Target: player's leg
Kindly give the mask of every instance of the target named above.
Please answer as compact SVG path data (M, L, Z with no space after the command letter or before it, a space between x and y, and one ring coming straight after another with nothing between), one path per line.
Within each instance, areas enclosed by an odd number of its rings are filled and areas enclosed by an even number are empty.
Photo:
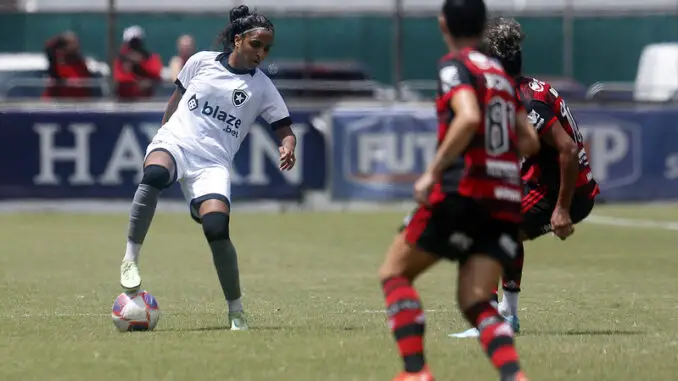
M427 225L432 229L431 224L427 224L426 212L415 212L409 224L402 233L395 237L387 252L386 257L379 271L379 275L386 303L389 326L392 331L404 364L404 371L394 380L403 380L414 379L423 381L434 380L426 365L424 353L424 343L425 319L422 304L418 294L412 283L414 279L432 265L438 261L438 257L416 248L412 243L419 241L425 244L427 237L420 238Z
M491 302L498 306L499 313L508 321L515 333L520 332L520 320L518 316L518 305L524 259L524 249L523 240L539 236L544 229L544 224L550 223L550 212L544 209L548 207L543 191L532 190L523 198L522 205L522 210L524 218L523 227L517 247L516 255L505 268L501 282L503 293L501 302L498 302L498 288L499 282L496 283L491 293ZM479 331L475 328L470 328L462 332L450 334L449 337L460 338L475 338L479 336Z
M216 197L200 202L199 213L204 233L210 247L221 288L228 305L231 330L248 330L247 322L244 315L242 303L237 253L230 236L230 213L228 200Z
M149 152L144 163L142 179L135 193L129 219L127 244L126 251L121 268L121 285L125 290L132 291L139 289L141 285L141 279L138 267L138 261L141 248L154 216L157 203L161 191L171 185L175 178L177 171L174 157L167 149L156 149Z
M553 211L553 207L545 188L536 188L530 190L523 199L521 208L524 217L520 239L516 255L506 267L503 275L502 282L503 295L499 307L499 311L502 316L506 317L515 332L520 332L520 321L518 317L518 306L524 263L524 241L533 239L545 234L548 230L547 226L550 224L550 219Z
M502 288L503 292L501 301L498 305L498 309L500 313L507 321L511 326L515 333L520 333L520 322L518 314L519 295L521 291L521 285L525 253L523 239L520 239L517 245L517 252L515 257L506 268L502 280Z
M191 209L192 217L202 225L203 231L210 248L221 288L227 303L229 312L230 330L247 330L248 326L243 308L239 274L237 253L231 239L230 228L230 184L228 171L225 167L213 166L198 169L190 174L182 184L185 193L191 200Z
M487 253L471 255L460 267L458 281L458 298L459 306L468 322L479 330L479 340L490 361L499 372L502 381L527 381L520 369L519 358L514 343L513 332L510 326L499 313L492 301L493 292L503 271L502 260L506 261L508 257L507 253L514 250L518 243L517 232L511 232L508 229L495 233L494 244L487 249ZM489 246L477 246L480 250Z

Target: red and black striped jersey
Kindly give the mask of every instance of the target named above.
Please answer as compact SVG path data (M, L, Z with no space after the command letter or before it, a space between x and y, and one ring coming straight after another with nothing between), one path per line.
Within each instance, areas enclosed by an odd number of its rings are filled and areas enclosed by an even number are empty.
M564 100L553 87L546 83L530 77L521 77L518 81L517 88L518 96L527 109L529 121L534 125L541 138L557 121L578 146L579 173L576 184L577 192L586 193L592 198L599 193L599 189L593 177L586 152L583 137L569 108ZM556 148L542 141L541 150L536 154L524 161L521 169L523 180L547 187L551 191L559 192L560 182L559 153Z
M439 82L436 103L438 119L438 145L442 144L454 118L454 112L451 106L452 97L460 90L467 89L475 92L482 115L482 121L478 126L473 138L456 162L446 169L432 197L441 197L446 193L455 193L478 200L486 205L495 219L521 222L521 211L522 183L520 177L519 154L517 146L516 112L523 107L517 98L513 80L507 76L502 67L498 62L473 49L464 50L444 56L439 63Z

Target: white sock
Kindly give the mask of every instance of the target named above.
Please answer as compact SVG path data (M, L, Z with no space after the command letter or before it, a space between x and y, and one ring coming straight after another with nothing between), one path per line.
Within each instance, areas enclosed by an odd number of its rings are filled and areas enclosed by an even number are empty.
M517 315L519 294L518 292L513 292L504 290L502 299L499 307L499 311L501 315L506 316Z
M141 248L142 245L140 244L133 243L128 241L127 243L125 255L123 259L123 261L130 261L137 262Z
M227 301L229 312L241 312L243 311L243 307L241 298L237 298L239 299L231 300Z

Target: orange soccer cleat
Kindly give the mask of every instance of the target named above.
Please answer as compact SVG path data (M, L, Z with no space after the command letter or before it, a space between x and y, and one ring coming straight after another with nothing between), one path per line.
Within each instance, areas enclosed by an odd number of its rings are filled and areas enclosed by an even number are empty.
M517 373L513 379L515 381L529 381L528 379L522 371L518 373Z
M424 367L420 372L414 373L409 373L404 371L394 378L393 381L435 381L433 376L428 367Z

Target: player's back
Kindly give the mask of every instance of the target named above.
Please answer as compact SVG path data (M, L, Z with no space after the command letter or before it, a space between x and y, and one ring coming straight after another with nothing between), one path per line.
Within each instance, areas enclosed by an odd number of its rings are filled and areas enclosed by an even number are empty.
M470 143L456 162L445 170L439 186L440 193L454 193L477 200L487 206L494 218L511 221L520 221L520 203L522 194L519 165L519 157L516 128L516 113L522 106L516 97L513 80L507 76L498 62L472 49L465 49L459 52L448 54L441 59L439 67L439 90L436 102L438 117L438 145L442 143L455 116L450 103L453 96L458 90L469 89L474 90L481 113L481 120Z
M540 139L557 121L577 145L578 152L579 172L576 184L577 187L591 187L593 192L597 192L597 187L591 171L585 148L583 136L579 130L575 119L565 101L554 88L547 83L531 77L521 77L517 83L518 95L523 104L527 107L528 119L536 127ZM548 144L541 144L541 150L535 155L525 160L522 167L522 174L525 181L543 185L555 190L560 188L560 179L559 154L557 149Z

